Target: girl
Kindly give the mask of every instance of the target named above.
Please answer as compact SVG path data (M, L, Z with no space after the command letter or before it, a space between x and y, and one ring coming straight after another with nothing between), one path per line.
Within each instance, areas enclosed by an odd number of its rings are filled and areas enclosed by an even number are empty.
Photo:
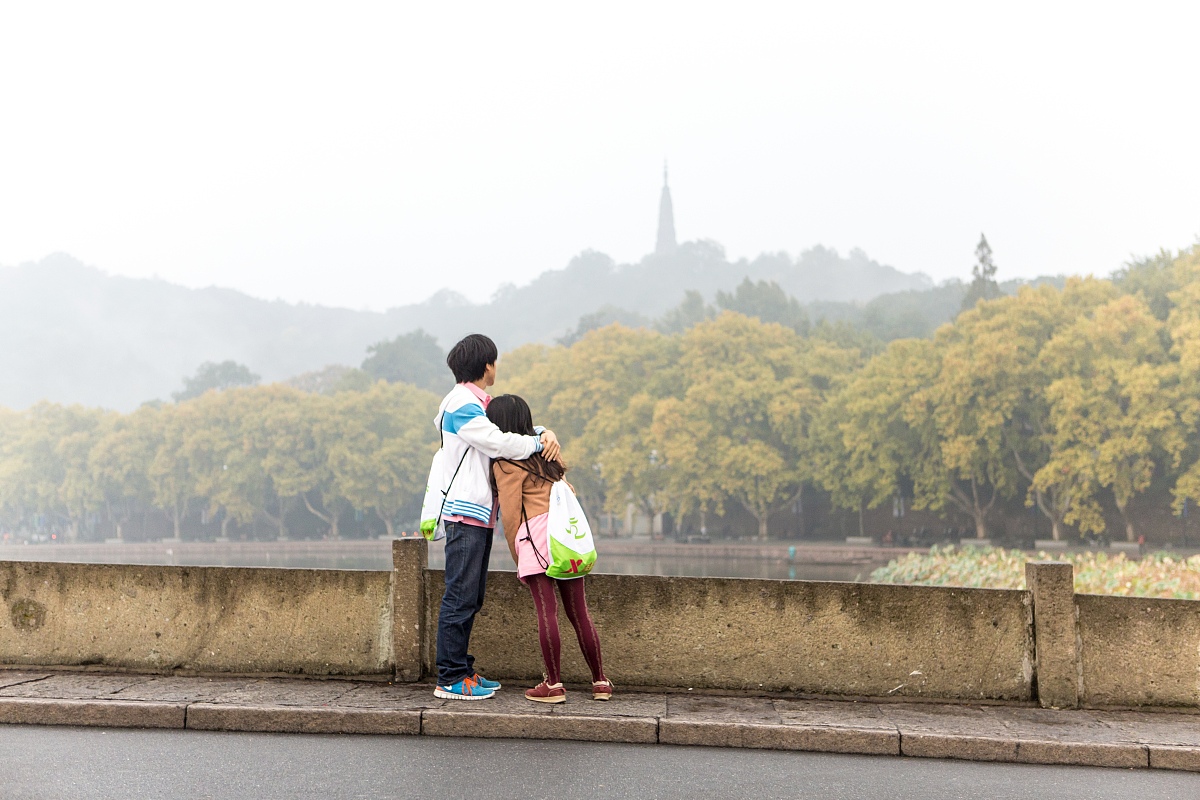
M536 453L526 461L495 460L492 465L493 477L506 539L521 581L530 589L537 614L540 644L546 668L545 681L525 693L526 698L535 702L560 703L565 701L565 691L560 679L560 641L555 593L557 589L592 675L593 700L609 700L613 692L612 684L604 677L599 638L587 608L584 589L585 577L558 581L545 575L550 555L547 524L552 484L563 478L565 467L560 460L551 461ZM531 412L526 402L516 395L502 395L492 399L487 408L487 416L501 431L534 435Z

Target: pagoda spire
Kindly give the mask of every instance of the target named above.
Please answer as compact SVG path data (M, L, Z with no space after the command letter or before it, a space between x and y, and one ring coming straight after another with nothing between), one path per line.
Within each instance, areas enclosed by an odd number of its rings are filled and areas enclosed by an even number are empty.
M673 217L673 206L669 188L667 164L664 159L664 182L660 202L657 238L655 253L660 255L672 253L677 245Z

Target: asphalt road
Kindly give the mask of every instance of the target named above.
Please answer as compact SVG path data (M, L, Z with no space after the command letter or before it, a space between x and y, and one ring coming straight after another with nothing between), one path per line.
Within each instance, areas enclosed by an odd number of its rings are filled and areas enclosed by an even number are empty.
M834 755L708 748L503 740L440 739L435 737L297 735L100 729L0 725L0 796L3 800L99 798L112 799L202 798L272 800L378 798L420 798L424 800L574 798L821 798L827 800L918 798L924 800L1015 798L1102 800L1120 798L1196 800L1200 795L1200 775L1157 771L990 764L908 758Z

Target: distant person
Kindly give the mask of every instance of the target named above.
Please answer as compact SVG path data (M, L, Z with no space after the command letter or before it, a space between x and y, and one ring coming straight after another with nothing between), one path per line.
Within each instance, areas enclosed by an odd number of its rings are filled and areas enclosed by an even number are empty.
M490 458L504 458L515 464L542 452L550 460L558 459L559 442L552 431L517 433L501 431L485 414L492 400L485 390L495 383L498 349L490 337L472 333L456 344L446 358L457 384L442 401L436 421L445 451L445 497L442 520L445 524L445 591L441 602L436 644L437 685L434 696L447 699L478 700L492 697L501 684L484 678L475 669L473 656L468 652L473 620L483 605L495 522L494 517L495 498L491 479Z
M584 576L563 581L546 576L550 561L548 522L552 484L563 478L567 467L547 451L520 462L500 458L493 462L492 473L507 543L520 579L531 591L536 611L540 645L545 665L544 681L524 694L528 700L544 703L563 703L567 697L561 680L560 645L556 591L561 597L568 619L575 630L580 647L591 672L593 699L606 701L612 698L613 686L603 673L600 640L586 604ZM488 407L488 417L500 430L513 434L533 434L531 409L521 397L501 394Z

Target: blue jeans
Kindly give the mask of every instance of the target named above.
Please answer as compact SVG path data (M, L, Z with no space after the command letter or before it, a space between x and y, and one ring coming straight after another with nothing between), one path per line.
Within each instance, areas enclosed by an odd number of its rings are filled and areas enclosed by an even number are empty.
M445 589L440 608L436 645L436 661L439 685L446 686L475 674L474 657L467 652L474 619L484 602L488 566L493 538L493 529L457 522L447 522L446 527L445 561Z

